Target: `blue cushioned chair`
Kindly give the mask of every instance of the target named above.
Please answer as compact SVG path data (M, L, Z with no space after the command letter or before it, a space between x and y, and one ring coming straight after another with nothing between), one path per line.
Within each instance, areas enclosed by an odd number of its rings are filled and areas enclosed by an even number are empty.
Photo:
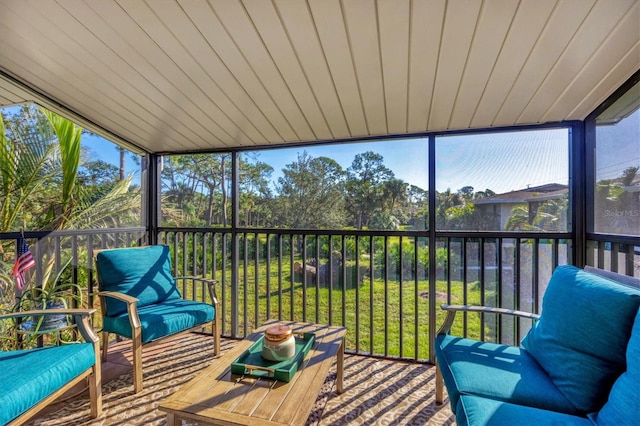
M106 361L109 332L131 339L133 348L134 392L143 390L142 371L142 345L161 338L196 329L204 329L211 323L214 340L214 354L218 356L220 348L220 337L215 280L197 277L173 277L169 246L152 246L99 250L94 252L103 320L103 352L102 359ZM175 280L199 281L207 284L212 304L182 299Z
M615 275L587 271L568 265L556 267L543 298L541 315L496 308L476 306L442 306L449 312L435 340L435 352L437 360L436 383L436 403L443 402L443 382L447 389L450 403L459 425L542 424L565 424L588 425L631 424L640 418L638 395L640 371L640 291L636 286L638 281L629 277L617 281ZM531 329L518 346L491 343L450 335L456 311L508 314L535 320Z
M68 309L46 309L48 310L26 311L0 315L0 320L12 320L19 317L35 317L43 315L70 315L83 338L85 342L71 343L62 345L7 351L0 351L0 425L21 425L79 382L88 379L91 417L96 418L102 414L101 372L98 337L89 323L89 318L96 310Z

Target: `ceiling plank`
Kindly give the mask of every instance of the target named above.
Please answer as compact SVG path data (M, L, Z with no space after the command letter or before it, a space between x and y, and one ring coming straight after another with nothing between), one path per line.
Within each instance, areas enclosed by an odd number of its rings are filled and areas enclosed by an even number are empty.
M200 89L196 91L196 96L190 96L193 102L201 103L215 123L219 125L229 137L228 142L242 145L263 144L267 142L263 136L223 91L200 60L202 56L208 56L212 54L211 49L204 40L202 35L182 8L176 3L168 2L165 7L154 9L155 14L162 24L158 24L155 19L143 27L145 31L162 45L163 50L194 84ZM136 12L131 10L127 12Z
M357 0L348 2L343 2L344 16L352 53L359 91L361 97L365 115L368 133L375 135L388 134L382 68L381 62L380 37L377 21L376 0Z
M384 82L385 103L388 127L388 132L392 134L407 133L408 91L409 57L410 5L410 0L397 1L393 0L378 0L378 14L382 63Z
M249 15L240 1L214 0L212 4L216 13L221 21L226 24L225 29L250 69L252 77L259 83L260 91L269 96L272 102L278 109L292 131L284 135L286 141L295 141L313 139L314 135L300 108L283 79ZM277 20L273 25L280 25Z
M428 119L430 115L431 101L433 93L440 46L440 41L444 20L446 3L439 0L427 0L419 2L415 1L411 2L411 11L409 60L408 107L407 132L426 132L428 128Z
M325 57L328 65L349 127L350 137L367 136L368 130L354 66L340 1L336 0L309 0L309 4L313 19L314 19Z
M236 25L230 22L224 23L219 9L224 8L225 2L212 3L211 12L200 11L195 10L196 5L203 8L207 5L203 2L189 4L190 15L220 60L222 65L228 70L229 76L228 81L232 78L236 81L239 87L233 84L234 94L233 99L237 100L242 107L247 101L244 96L236 97L240 90L247 94L249 100L256 105L262 115L266 117L272 127L277 133L277 137L269 133L265 133L271 143L277 143L297 139L295 132L276 103L253 70L239 47L229 33L227 26ZM225 79L228 73L223 72ZM249 19L245 16L245 20Z
M219 52L233 56L237 51L222 24L206 2L181 1L180 5L202 35L202 44L198 36L195 43L188 43L188 47L192 53L199 61L232 104L232 110L238 109L243 116L235 116L235 112L231 114L235 122L243 129L244 121L258 129L265 143L278 143L283 141L282 135L274 127L274 122L283 123L288 126L279 114L265 114L261 106L269 109L274 105L271 103L258 105L252 97L245 89L239 79L241 76L235 74L224 62ZM254 141L260 140L255 136Z
M456 128L461 129L468 128L497 60L516 12L518 3L510 0L493 0L483 3L480 11L478 24L474 35L454 107L447 128Z
M432 104L438 107L430 109L429 128L433 130L447 130L454 106L470 48L482 2L447 2L446 12L435 85Z
M74 51L78 61L93 66L103 67L96 78L111 81L124 96L119 104L131 102L126 97L132 96L148 108L156 108L156 119L152 121L154 129L154 135L166 140L164 133L170 125L165 118L170 116L178 118L177 124L183 128L179 131L190 140L201 141L201 144L206 144L205 140L200 138L193 130L192 119L181 110L177 109L164 109L171 104L168 98L147 80L142 74L145 71L139 68L134 68L113 50L113 46L108 46L79 21L68 14L65 10L53 3L47 2L39 2L34 5L58 27L65 30L66 34L71 38L80 41L82 50ZM101 124L104 118L94 114L93 119L96 123ZM91 75L83 78L91 83ZM120 20L118 25L124 25L124 21ZM99 95L90 99L100 99ZM70 45L71 49L75 45Z
M547 74L544 80L519 118L518 122L539 123L549 116L546 113L553 104L579 74L587 62L608 35L633 4L636 0L631 0L611 2L602 0L596 3L577 31L566 49L552 68Z
M432 132L582 119L638 69L639 15L640 0L487 0L472 2L432 0L161 0L0 0L1 70L7 77L0 81L0 103L15 103L11 86L22 87L28 97L98 129L115 139L158 153L240 149L311 142Z
M175 40L166 26L158 19L157 15L142 2L123 0L115 4L111 2L96 2L91 4L96 10L74 6L68 10L81 21L88 18L94 22L91 30L103 39L112 39L117 45L117 50L127 62L143 70L143 75L163 93L171 99L172 103L185 111L195 123L193 129L210 145L221 147L229 145L229 135L207 112L215 107L198 86L189 78L164 49L171 50ZM117 17L116 21L105 22L91 17L92 12L103 17L103 10L107 16ZM131 45L127 40L137 40L136 45ZM110 25L117 22L116 26Z
M575 99L583 93L589 93L611 69L611 64L616 64L623 60L628 53L639 43L628 35L640 32L640 3L634 3L630 10L626 12L604 41L590 57L584 66L562 93L559 93L554 103L540 120L547 120L551 117L560 116L564 113L567 120L575 103ZM637 63L640 68L640 56L636 56Z
M322 48L310 10L306 2L293 2L286 0L276 0L275 4L288 36L308 82L321 109L321 113L326 120L331 132L331 137L337 139L348 138L350 135L345 116L324 54Z
M540 87L546 76L566 49L574 35L595 3L595 0L563 0L551 14L543 31L532 50L530 55L516 81L511 89L507 98L498 112L494 121L494 125L502 125L517 122L531 98Z
M548 19L557 3L555 0L538 0L521 2L494 68L471 122L472 128L488 127L496 125L496 117L502 105L506 100L513 85L522 71L525 63L545 26Z
M137 115L142 109L136 110L136 104L130 104L122 106L111 98L110 93L116 92L117 88L111 85L104 86L104 82L86 66L85 62L81 61L75 56L67 52L67 48L75 46L74 41L58 30L55 23L34 12L29 22L24 21L7 7L3 12L12 18L6 21L12 28L0 25L0 36L7 44L4 54L9 55L14 59L23 58L22 62L32 64L27 67L30 73L39 68L41 75L48 75L55 70L65 78L58 78L54 85L64 87L65 93L70 93L76 99L75 108L87 108L103 115L113 115L114 122L118 122L126 127L128 131L139 135L145 132L154 131L154 127L146 119L145 114ZM42 39L46 37L40 33L39 28L47 28L49 32L56 36L52 40L48 40L46 49L40 48ZM32 62L23 52L36 52L41 61L47 64L46 69L38 63ZM52 81L44 80L45 87L52 86ZM86 99L96 99L100 102L86 103ZM89 83L92 76L99 80L93 84ZM29 28L29 31L20 32L25 28ZM25 38L18 37L18 33L22 34ZM114 114L110 111L115 106ZM19 50L13 47L19 45Z
M283 93L286 93L287 100L294 100L297 106L293 113L302 112L303 117L292 115L294 121L301 120L307 122L310 128L303 128L298 131L301 139L315 138L320 139L331 139L331 133L322 113L297 56L290 39L273 3L262 0L251 0L243 2L247 11L275 66L269 73L281 75ZM271 86L274 82L269 79L269 74L265 75ZM311 136L309 130L313 132Z
M576 106L570 115L574 119L584 119L610 96L612 87L619 87L630 78L638 70L638 66L640 55L640 41L638 41L619 63L614 66L609 72L594 85L588 96L583 96L583 101Z

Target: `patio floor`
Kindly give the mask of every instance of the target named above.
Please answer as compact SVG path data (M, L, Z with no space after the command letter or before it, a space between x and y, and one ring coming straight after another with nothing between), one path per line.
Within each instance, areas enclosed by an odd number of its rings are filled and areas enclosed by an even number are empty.
M210 336L199 334L187 334L146 346L143 351L144 379L145 388L141 393L133 394L130 344L124 340L111 346L107 363L103 363L103 394L104 414L96 420L89 418L88 393L79 388L59 402L52 405L31 421L30 425L166 425L165 414L156 408L159 403L191 379L200 370L213 361L213 342ZM317 425L425 425L447 425L456 423L446 399L442 406L434 406L435 366L351 355L346 355L344 378L345 392L339 396L334 389L335 370L329 376L306 424ZM230 339L222 339L222 352L230 349L237 341Z

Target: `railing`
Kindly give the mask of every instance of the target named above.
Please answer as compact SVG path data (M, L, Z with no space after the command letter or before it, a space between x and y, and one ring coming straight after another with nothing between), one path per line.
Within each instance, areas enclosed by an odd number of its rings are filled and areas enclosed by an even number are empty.
M242 337L270 318L344 325L348 328L346 350L353 353L421 361L429 359L430 334L443 322L443 312L438 308L441 303L485 305L539 312L546 285L555 266L572 262L573 242L564 234L480 233L438 232L435 238L435 254L429 252L429 238L426 232L359 231L316 231L245 229L234 232L228 229L165 228L158 234L158 242L171 246L176 275L213 276L218 282L218 293L224 336ZM146 245L149 239L144 228L24 233L36 261L35 278L41 279L48 258L54 264L55 273L71 259L66 278L87 288L90 304L94 305L93 249ZM640 276L640 253L636 244L623 238L589 236L586 256L587 264L631 275ZM528 321L469 313L458 317L453 329L456 334L504 343L517 343L531 325ZM185 297L204 300L207 292L184 281L181 289ZM429 260L435 259L435 283L429 283ZM18 233L0 234L0 240L16 240ZM6 253L5 270L13 264L14 253ZM436 303L429 303L433 294Z
M587 234L586 264L603 269L625 275L640 277L640 243L637 238L620 236Z
M7 245L7 241L15 242L20 236L24 237L35 260L35 267L28 272L37 286L42 286L43 279L46 279L46 270L51 266L50 277L55 277L59 271L63 270L62 280L76 283L87 290L87 301L90 307L95 305L93 267L93 260L91 254L94 249L103 248L125 247L137 245L145 245L149 242L146 228L131 228L67 231L46 231L18 233L8 233L0 234L0 238L6 251L8 247L13 247L13 252L4 252L2 260L4 271L10 272L15 258L15 243ZM9 307L0 306L3 310Z
M353 353L416 360L429 360L430 324L440 325L445 315L439 308L440 303L479 304L538 312L542 295L555 266L571 262L571 241L564 235L509 233L438 233L435 244L436 274L435 291L436 303L431 313L429 273L429 238L425 232L353 231L317 231L244 229L235 233L225 229L165 228L159 234L159 242L172 246L175 266L179 275L213 276L218 282L223 335L243 337L268 319L306 321L346 326L348 330L346 350ZM531 325L529 321L498 318L490 314L469 314L460 316L453 329L462 335L507 343L516 343ZM183 294L196 294L195 289L184 287Z

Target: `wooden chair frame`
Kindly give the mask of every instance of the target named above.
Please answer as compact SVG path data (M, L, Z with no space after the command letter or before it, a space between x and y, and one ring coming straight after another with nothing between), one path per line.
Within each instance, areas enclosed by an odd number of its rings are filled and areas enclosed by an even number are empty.
M140 392L143 388L142 355L142 330L137 308L138 299L126 294L110 291L98 291L98 295L100 299L101 311L103 318L106 311L106 298L112 298L125 303L132 332L133 375L134 391L136 393ZM215 313L213 321L211 321L212 335L214 338L214 356L218 356L220 352L220 336L221 334L219 316L219 304L215 288L217 281L212 279L190 276L184 276L180 277L174 277L174 281L191 280L204 282L207 286ZM106 362L108 349L109 332L102 330L102 361ZM200 330L204 331L208 323L205 323L152 341L157 341L169 337L193 331ZM96 258L98 253L103 250L94 250L93 257L95 261L98 283L100 279Z

